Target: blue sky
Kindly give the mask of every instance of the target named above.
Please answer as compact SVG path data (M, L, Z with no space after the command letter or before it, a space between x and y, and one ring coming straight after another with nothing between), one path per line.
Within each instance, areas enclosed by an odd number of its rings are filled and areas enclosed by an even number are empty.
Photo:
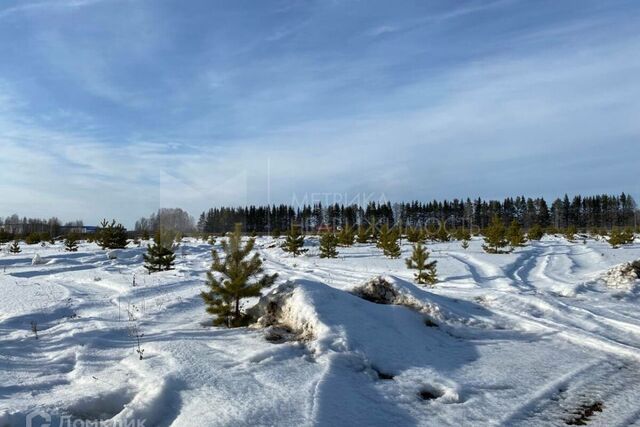
M57 216L94 223L101 217L115 217L128 224L160 207L183 207L194 213L215 205L319 200L382 198L401 200L464 197L547 196L625 191L640 196L637 162L640 152L640 3L636 1L332 1L4 0L0 3L0 215Z

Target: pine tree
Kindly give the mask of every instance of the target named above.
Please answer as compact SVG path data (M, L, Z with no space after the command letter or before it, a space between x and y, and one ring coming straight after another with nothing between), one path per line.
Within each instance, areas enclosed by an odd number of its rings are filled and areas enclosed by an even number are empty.
M421 229L417 227L413 227L409 226L411 227L407 227L406 232L407 240L411 243L417 243L422 241L423 239L423 234Z
M163 236L160 230L158 230L155 235L153 244L149 244L147 248L147 253L143 255L144 261L145 261L144 268L148 270L149 274L155 272L172 270L173 268L176 256L172 247L173 243L173 239L169 239Z
M445 242L450 241L450 236L446 229L446 228L444 224L442 224L435 234L435 239L441 242Z
M223 262L217 250L212 250L213 263L210 270L207 274L207 285L209 290L200 294L205 303L207 312L218 317L214 320L214 325L225 325L229 327L242 326L247 320L240 311L240 300L243 298L260 296L262 289L273 284L277 278L277 274L269 275L263 275L262 261L257 253L248 258L254 248L255 240L251 238L243 245L240 225L237 224L234 232L228 239L221 242L221 250L226 255ZM213 274L218 272L220 279ZM254 277L255 281L249 281Z
M355 236L355 232L354 227L346 223L342 228L338 234L337 239L338 243L342 246L349 246L353 245L354 240Z
M100 225L96 241L102 249L122 249L126 247L128 242L127 239L127 232L125 227L114 220L110 223L104 218Z
M577 233L577 230L575 226L573 225L569 225L564 231L564 235L566 239L566 240L571 241L575 238L575 234Z
M501 249L507 246L509 242L505 239L506 231L505 226L497 215L493 216L491 224L485 229L484 234L485 245L482 246L485 251L489 253L501 253Z
M628 244L634 242L635 236L632 229L621 230L616 227L611 230L610 235L608 239L609 244L614 248L618 248L621 244L622 245Z
M509 242L512 247L521 247L526 243L526 239L522 231L518 222L514 219L511 223L509 227L506 232L506 238Z
M531 240L539 240L544 236L544 232L542 228L539 224L534 224L529 230L527 234L528 239Z
M377 247L383 250L384 255L390 258L399 258L401 254L401 249L397 242L398 238L398 231L394 228L390 228L387 224L383 224L379 231L378 236Z
M22 252L18 242L19 241L15 240L12 245L9 246L9 252L15 254L21 253Z
M367 228L362 225L361 224L358 228L356 238L357 243L364 244L368 243L370 240L370 236L368 232L368 228Z
M76 234L74 233L69 233L64 241L65 251L72 252L77 252L78 248L78 239Z
M369 237L369 241L374 242L378 240L379 231L377 226L377 222L374 216L371 216L370 219L369 226L367 229L367 233Z
M468 239L464 239L463 241L462 239L461 247L466 250L467 248L468 250L469 245L469 241Z
M300 229L298 226L292 225L289 231L286 236L286 239L282 246L283 250L290 253L295 257L307 251L301 248L304 246L304 236L300 233Z
M437 272L436 267L437 261L432 261L427 263L429 257L429 253L421 243L413 244L413 250L411 258L406 258L406 264L409 269L414 269L419 270L414 275L416 283L434 285L437 281Z
M334 233L330 232L325 232L327 233L323 233L320 239L320 258L336 258L338 254L336 248L338 243L338 239Z

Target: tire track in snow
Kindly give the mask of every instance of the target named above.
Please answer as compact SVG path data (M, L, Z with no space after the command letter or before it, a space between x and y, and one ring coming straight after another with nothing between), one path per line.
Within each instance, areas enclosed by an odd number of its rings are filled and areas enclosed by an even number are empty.
M602 412L595 412L585 421L592 425L610 425L611 415L615 413L615 417L628 420L637 419L638 413L629 412L629 408L635 408L635 406L626 404L630 401L635 401L640 392L640 366L636 363L631 364L627 361L615 359L603 359L586 365L545 385L540 389L527 401L512 413L502 420L502 425L530 425L534 426L551 425L561 425L578 417L581 408L598 403L602 404Z

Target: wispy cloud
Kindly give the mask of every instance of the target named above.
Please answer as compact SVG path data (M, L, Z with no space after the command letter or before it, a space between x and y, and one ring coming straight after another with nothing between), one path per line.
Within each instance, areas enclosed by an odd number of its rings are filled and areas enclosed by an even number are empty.
M129 223L161 206L181 206L195 213L212 205L276 202L290 202L308 192L383 193L394 199L475 196L501 197L510 194L554 195L569 192L629 191L640 195L632 156L620 153L638 153L640 98L640 39L629 30L629 18L604 14L532 23L500 29L475 19L479 15L514 11L515 2L494 2L489 4L471 3L430 16L444 23L435 29L406 14L388 21L345 18L338 3L306 10L304 16L288 21L296 8L279 11L277 20L256 27L251 35L238 34L239 22L256 22L270 14L262 10L221 13L231 23L219 22L210 31L212 17L200 21L191 9L185 25L179 11L133 8L117 29L98 30L97 38L74 39L92 32L93 21L72 31L60 23L17 38L31 49L14 50L0 28L0 45L7 47L12 62L0 64L0 194L0 214L57 215L68 218L84 217L88 223L109 215ZM361 35L372 28L381 34L395 32L403 37L364 39ZM117 15L94 17L104 24Z

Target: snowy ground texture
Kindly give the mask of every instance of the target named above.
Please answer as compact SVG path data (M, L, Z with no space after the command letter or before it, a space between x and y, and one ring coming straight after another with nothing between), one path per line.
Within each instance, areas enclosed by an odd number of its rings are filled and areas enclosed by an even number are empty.
M359 426L386 425L552 425L581 424L615 426L640 425L640 292L637 280L614 288L601 279L612 266L640 258L640 243L612 250L605 241L568 242L562 238L547 237L508 254L485 255L477 238L466 251L457 242L429 244L441 280L434 289L415 286L403 260L411 248L403 244L403 259L388 260L372 244L341 248L339 259L328 260L317 257L317 239L308 238L309 253L296 259L285 253L268 237L256 241L268 272L281 274L275 287L265 291L282 302L279 320L284 328L213 329L199 295L211 260L210 245L189 239L180 246L175 271L147 275L141 264L144 247L122 250L114 260L92 244L82 244L78 253L65 253L61 246L24 246L22 255L0 254L0 426L24 426L30 411L43 410L56 420L104 420L106 426L144 418L146 426L285 425ZM380 274L392 285L397 304L376 304L356 295L354 290ZM140 330L145 359L140 361L131 333L132 325ZM30 322L37 322L39 339L35 339ZM40 254L40 264L32 265L35 253Z

